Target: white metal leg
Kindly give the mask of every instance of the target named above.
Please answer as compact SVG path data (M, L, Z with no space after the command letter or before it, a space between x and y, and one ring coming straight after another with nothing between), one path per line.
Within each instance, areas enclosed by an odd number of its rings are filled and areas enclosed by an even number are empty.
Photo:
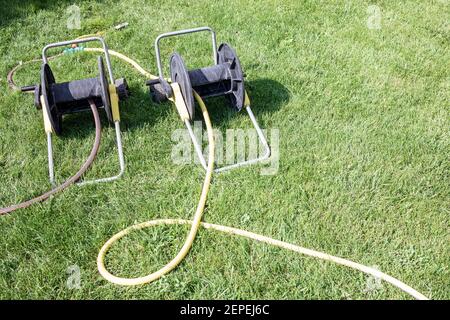
M122 141L121 137L120 122L116 120L115 125L116 139L118 155L120 171L119 171L118 175L110 177L91 180L84 181L77 183L78 186L82 186L88 184L100 183L109 182L119 179L124 174L125 170L125 163L123 151Z
M259 138L265 149L265 153L260 157L241 162L226 166L217 168L214 169L214 172L218 173L253 164L266 160L271 156L271 150L266 138L255 117L249 105L248 107L247 105L246 110L250 118ZM185 123L192 141L197 154L204 169L207 170L206 160L203 154L201 145L196 138L189 120L186 120Z

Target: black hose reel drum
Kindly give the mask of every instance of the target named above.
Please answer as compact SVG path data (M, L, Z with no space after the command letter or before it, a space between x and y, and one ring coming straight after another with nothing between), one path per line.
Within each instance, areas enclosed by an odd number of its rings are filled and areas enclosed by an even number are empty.
M170 59L170 69L171 81L179 84L191 120L193 120L195 113L195 104L192 90L194 90L204 99L211 97L224 96L228 97L231 105L237 112L243 109L245 99L244 74L239 60L234 49L224 42L216 50L216 45L215 34L208 27L181 31L177 34L182 34L203 31L211 31L213 35L213 52L215 65L193 70L187 70L186 66L181 56L177 53L173 53ZM160 78L155 80L151 80L146 83L150 86L151 95L154 101L159 102L171 96L170 87L162 76L162 68L160 65L160 60L159 47L157 47L158 68L160 72ZM158 44L160 39L167 36L161 35L157 40ZM177 33L171 33L173 36Z
M150 88L150 93L154 102L161 102L174 96L173 84L178 84L188 115L188 121L185 122L198 155L203 166L206 170L206 161L201 151L201 145L197 140L192 130L190 122L194 120L195 114L195 102L193 93L193 89L199 94L202 99L213 97L224 96L228 98L231 106L235 111L240 111L245 107L256 130L260 140L265 149L265 154L257 158L215 169L216 172L224 171L238 167L262 161L270 157L270 148L264 135L250 107L250 102L245 90L244 75L240 61L234 49L224 42L217 48L215 32L209 27L198 28L176 31L159 35L155 42L155 46L159 78L147 81L146 83ZM188 70L181 56L177 53L173 53L170 58L170 72L172 85L164 78L160 54L159 43L161 39L169 37L194 33L204 31L211 32L214 65L194 70Z
M35 89L35 104L38 109L45 108L53 131L59 136L62 131L62 115L90 111L88 100L94 101L97 107L105 110L108 121L114 125L113 113L111 103L110 90L104 63L102 57L98 56L97 60L98 68L98 76L69 82L57 83L45 55L45 51L49 48L63 46L61 43L55 43L44 48L43 61L40 78L40 86ZM119 100L125 100L128 96L128 87L125 79L123 78L113 81L112 72L108 56L106 52L108 71L110 74L110 79L114 84ZM78 42L87 42L82 40L74 40ZM73 44L73 41L68 42Z
M115 123L113 117L107 77L106 76L103 58L98 55L98 76L96 77L60 83L56 83L53 73L48 63L43 63L41 71L41 79L40 90L35 90L35 95L43 96L42 97L52 128L57 135L61 134L62 130L62 115L90 111L88 100L91 99L96 104L97 108L104 108L108 120L111 124ZM115 81L116 90L120 100L124 100L128 95L128 90L126 80L122 78ZM40 99L35 97L39 110L43 107Z
M90 181L85 181L82 183L103 182L111 181L120 177L124 172L124 161L121 138L120 127L119 100L123 100L127 98L129 94L128 87L125 79L114 80L108 48L103 38L99 37L86 38L49 44L43 50L42 54L41 83L34 88L36 108L43 109L45 129L47 134L48 144L48 152L50 181L54 184L54 174L52 141L51 134L54 133L58 135L62 134L62 119L64 115L90 111L90 101L94 102L97 108L105 110L106 116L109 122L115 126L120 169L119 174L113 177L98 179ZM97 57L98 71L98 76L69 82L57 83L48 62L46 54L47 50L51 48L67 46L82 43L91 42L96 41L101 42L106 60L106 68L107 72L105 72L105 65L101 56Z

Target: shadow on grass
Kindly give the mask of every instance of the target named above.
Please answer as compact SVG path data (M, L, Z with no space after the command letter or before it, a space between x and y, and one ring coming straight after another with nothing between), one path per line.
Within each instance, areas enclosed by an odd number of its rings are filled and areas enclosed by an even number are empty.
M41 10L47 10L61 7L62 5L67 6L71 5L74 2L71 0L0 0L0 4L1 8L0 13L0 27L6 26L10 23L15 20L22 20L31 14L35 13Z
M290 93L283 85L276 81L269 79L258 79L246 82L246 89L250 95L252 109L258 121L265 114L274 113L288 103L290 97ZM131 93L137 96L138 104L133 104L133 101L127 102L127 106L122 108L123 117L126 122L123 126L123 131L128 130L133 131L145 125L155 123L159 118L167 116L170 112L176 112L172 102L164 102L159 104L152 101L150 95L147 90L141 91ZM205 100L214 128L222 130L229 128L231 122L237 117L248 117L247 111L243 110L238 112L231 108L227 97L217 97ZM195 121L203 121L198 105L195 116ZM259 123L264 127L264 123Z
M164 118L175 109L171 102L165 102L158 104L152 101L149 93L139 83L132 83L130 86L130 97L125 101L121 103L121 127L122 131L134 131L146 126L153 124ZM248 91L251 101L252 109L258 121L266 114L274 113L288 103L290 97L290 93L283 85L276 81L269 79L259 79L246 82L246 90ZM206 102L214 127L222 130L226 130L235 117L248 117L247 113L243 110L239 113L230 107L228 99L223 97L207 99ZM82 138L87 136L92 133L94 129L93 118L89 112L64 116L63 121L63 132L61 138ZM102 127L108 126L105 116L104 110L99 110L102 121ZM202 120L201 113L197 110L195 120ZM263 127L265 123L260 123Z
M127 100L120 102L121 124L121 131L124 132L137 130L142 127L154 124L160 119L165 118L169 113L173 112L172 103L167 102L160 104L156 104L152 101L149 93L145 90L141 84L137 83L129 83L130 95ZM87 112L65 115L62 122L63 130L60 138L84 138L89 135L94 131L94 121L91 111ZM106 119L106 114L103 108L98 110L102 121L102 130L106 127L111 126Z
M290 93L283 85L276 81L269 79L258 79L246 82L246 89L249 94L254 112L256 117L269 113L275 112L288 102L290 98ZM124 116L128 121L124 126L124 130L134 130L146 124L153 123L160 117L165 117L169 112L174 112L175 108L171 102L156 103L151 100L150 95L147 90L141 91L135 92L133 91L132 95L137 96L136 100L139 101L138 105L132 105L133 101L127 102L127 107L122 108ZM230 107L228 99L224 97L209 98L205 102L208 108L214 126L227 129L227 125L232 121L234 117L241 116L248 117L247 113L243 110L239 113ZM201 113L197 106L195 120L202 120Z
M290 93L287 88L277 81L270 79L257 79L253 80L245 81L245 87L250 99L252 109L258 121L263 115L273 113L277 111L289 102L290 98ZM214 125L226 129L231 121L238 116L248 117L246 110L241 110L239 113L230 107L228 100L222 97L213 98L206 101L209 113ZM196 119L201 119L200 111L199 113L198 111Z

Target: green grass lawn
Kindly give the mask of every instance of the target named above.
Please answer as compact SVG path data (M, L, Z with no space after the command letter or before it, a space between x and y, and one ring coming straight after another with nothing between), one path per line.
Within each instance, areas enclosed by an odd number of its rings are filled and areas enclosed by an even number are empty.
M0 206L6 206L38 195L50 188L47 176L46 142L40 113L34 108L32 96L10 91L6 81L7 72L19 62L39 57L43 45L107 29L105 38L110 48L129 55L156 74L153 40L161 32L206 25L215 28L219 41L229 42L237 51L245 71L254 112L264 128L280 130L280 161L277 175L260 175L261 166L253 166L214 176L204 220L245 229L373 266L407 283L433 299L450 299L450 165L450 109L450 54L449 1L324 1L302 0L278 1L143 1L77 1L82 13L81 30L68 30L66 10L73 1L0 0ZM409 297L386 283L374 290L367 290L368 277L349 269L227 235L201 230L189 256L174 272L152 284L128 289L107 283L96 271L97 251L110 236L131 224L157 218L192 218L205 172L198 164L176 165L171 158L173 131L184 127L171 103L158 105L151 102L142 76L116 58L112 59L115 75L127 77L133 96L122 105L122 126L127 168L124 178L114 183L72 188L46 202L0 218L0 298L65 299L69 298L198 299L403 299ZM148 274L165 264L182 245L188 227L172 226L137 232L117 244L108 256L108 268L123 277ZM64 136L55 139L55 160L58 182L76 172L89 153L94 136L90 113L64 119ZM209 38L202 34L164 42L162 52L166 66L170 52L177 49L191 68L210 64ZM85 53L63 57L50 63L59 82L96 74L95 55ZM88 177L113 175L117 169L113 128L104 127L101 151ZM215 129L251 128L245 113L234 114L221 101L208 101ZM38 82L39 63L20 70L15 79L22 85ZM377 5L381 10L381 29L368 28L368 5ZM82 275L79 289L66 286L73 265L78 266ZM118 32L111 27L125 21L130 25Z

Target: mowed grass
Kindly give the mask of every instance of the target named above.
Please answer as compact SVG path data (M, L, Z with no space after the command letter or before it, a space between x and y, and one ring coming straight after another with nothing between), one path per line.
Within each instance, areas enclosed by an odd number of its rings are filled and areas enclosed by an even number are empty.
M219 42L228 42L236 49L244 67L255 114L264 128L280 130L280 166L276 175L260 175L262 165L245 168L214 176L204 220L241 228L374 266L400 279L433 299L450 299L450 218L449 169L450 9L448 1L240 1L80 1L82 30L69 30L66 26L68 1L1 1L0 21L0 206L6 206L42 193L50 187L47 176L46 142L40 113L33 107L33 96L9 91L5 74L19 62L39 57L44 44L106 30L105 39L111 48L131 56L156 74L153 40L160 33L185 28L208 25L217 31ZM72 188L46 202L0 218L0 298L78 299L122 298L145 299L405 299L410 297L385 283L370 290L373 279L352 270L232 236L201 230L188 257L175 271L152 284L130 288L115 286L102 279L95 268L98 250L109 237L131 224L157 218L192 218L199 196L204 173L199 164L177 165L171 160L173 130L184 128L172 104L156 105L150 101L143 78L119 60L112 58L115 75L127 77L133 96L122 104L122 126L127 168L124 178L114 183ZM140 276L159 269L179 250L188 229L184 227L159 227L135 233L118 243L107 257L107 268L122 276ZM91 114L65 117L63 137L55 139L55 160L58 182L76 172L89 152L94 136ZM163 42L162 54L166 66L170 52L179 51L190 68L210 65L209 38L204 34ZM64 57L50 62L59 81L96 75L95 56L87 53ZM113 128L104 127L100 153L88 177L109 176L117 171ZM234 114L220 101L208 101L215 128L248 128L252 125L244 113ZM15 80L23 85L39 81L39 64L20 69ZM381 10L381 29L368 29L368 5L377 5ZM70 288L72 267L80 268L80 288ZM125 21L130 25L118 32L111 27Z

